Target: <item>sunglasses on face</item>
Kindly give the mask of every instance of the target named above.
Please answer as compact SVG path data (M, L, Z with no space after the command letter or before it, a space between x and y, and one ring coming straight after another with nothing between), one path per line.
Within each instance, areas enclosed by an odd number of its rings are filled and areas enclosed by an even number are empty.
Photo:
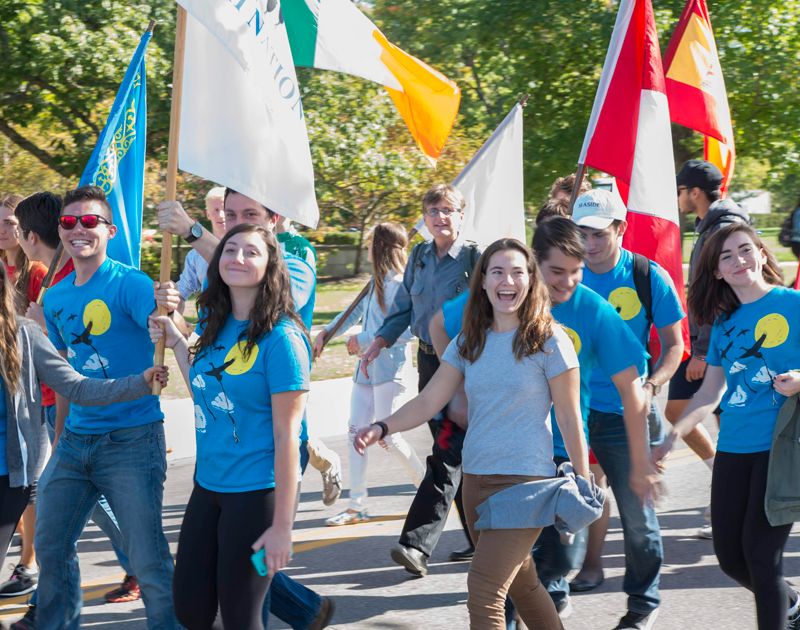
M75 228L80 221L82 227L89 229L95 228L100 223L111 225L111 222L99 215L93 214L80 215L82 216L72 215L61 215L59 218L59 225L65 230L71 230Z

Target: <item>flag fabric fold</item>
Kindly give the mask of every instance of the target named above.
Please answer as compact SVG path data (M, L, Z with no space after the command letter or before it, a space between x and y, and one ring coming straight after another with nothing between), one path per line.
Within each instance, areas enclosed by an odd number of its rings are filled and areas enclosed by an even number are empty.
M289 40L296 65L347 73L384 85L420 150L431 160L439 158L456 117L460 101L460 90L455 83L420 60L405 52L390 42L380 30L349 0L283 0L283 8Z
M464 195L466 203L465 215L460 234L465 238L476 242L482 249L498 239L506 237L516 238L522 242L526 242L523 165L523 106L517 103L451 184ZM427 241L431 236L421 218L415 228Z
M704 158L718 166L723 174L722 192L726 192L733 173L735 157L735 147L731 117L723 75L707 6L705 0L688 0L679 19L667 49L664 60L666 81L666 88L672 122L692 129L704 135Z
M231 188L259 202L271 210L307 226L316 227L319 215L314 186L314 175L299 86L279 1L177 0L187 13L182 103L180 117L179 165L181 169Z
M580 157L579 162L615 176L618 191L628 209L628 226L622 242L627 249L642 254L661 265L669 274L681 299L685 304L681 244L669 110L663 71L651 0L621 0ZM684 336L688 349L688 329L684 318Z
M146 142L146 77L145 52L153 32L148 30L141 38L122 80L107 120L79 182L79 186L92 185L100 187L105 194L111 207L117 231L115 238L109 241L108 250L109 257L129 265L139 267L143 215L144 173Z

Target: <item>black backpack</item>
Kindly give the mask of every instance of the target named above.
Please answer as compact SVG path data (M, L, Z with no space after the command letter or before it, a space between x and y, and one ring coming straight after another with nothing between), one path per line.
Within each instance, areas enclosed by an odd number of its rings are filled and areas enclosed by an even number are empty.
M654 323L652 308L652 289L650 279L651 269L649 259L640 254L632 252L633 260L633 280L635 289L640 302L645 311L646 318L648 323L648 332L650 327Z

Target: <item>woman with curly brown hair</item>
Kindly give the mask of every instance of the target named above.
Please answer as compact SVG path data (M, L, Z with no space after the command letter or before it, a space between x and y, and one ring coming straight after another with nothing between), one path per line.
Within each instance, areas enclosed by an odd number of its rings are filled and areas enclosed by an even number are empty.
M274 236L264 227L246 223L233 228L221 239L208 266L208 287L198 298L198 340L192 349L169 318L162 317L155 320L166 326L166 343L173 351L194 399L197 449L194 489L188 503L180 533L173 588L177 618L187 629L211 628L219 607L224 627L245 630L263 629L262 610L270 579L257 574L249 559L252 552L263 549L270 577L289 563L291 552L291 532L298 498L300 426L305 407L310 375L310 346L304 326L294 310L288 271ZM153 339L161 338L160 327L150 326Z
M447 347L438 371L422 392L390 417L359 432L354 445L359 452L390 433L414 428L446 405L463 381L468 401L468 425L463 453L463 495L467 521L476 546L468 577L468 605L471 629L505 629L504 600L508 593L527 627L549 630L563 628L552 600L538 579L530 551L542 529L476 529L477 506L496 493L519 484L555 476L549 415L551 404L555 406L557 420L576 473L589 478L589 464L580 411L578 362L572 342L551 316L547 289L540 277L533 253L516 239L502 239L489 246L481 256L472 279L462 332Z

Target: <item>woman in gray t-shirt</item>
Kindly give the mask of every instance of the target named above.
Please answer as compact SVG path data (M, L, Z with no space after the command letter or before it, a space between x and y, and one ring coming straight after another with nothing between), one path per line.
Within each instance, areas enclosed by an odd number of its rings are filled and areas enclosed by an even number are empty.
M443 408L463 381L468 401L468 426L463 455L463 494L467 521L476 547L468 578L470 627L474 629L505 629L504 598L508 593L526 625L532 628L563 628L554 605L544 587L539 583L530 551L541 529L474 529L478 505L497 492L517 484L555 475L549 412L552 404L576 473L588 478L589 464L580 411L578 362L572 343L551 317L548 293L540 277L531 251L516 239L501 239L488 247L477 263L481 273L473 275L461 333L446 349L441 366L425 389L397 412L357 434L353 443L358 453L392 432L410 430Z

